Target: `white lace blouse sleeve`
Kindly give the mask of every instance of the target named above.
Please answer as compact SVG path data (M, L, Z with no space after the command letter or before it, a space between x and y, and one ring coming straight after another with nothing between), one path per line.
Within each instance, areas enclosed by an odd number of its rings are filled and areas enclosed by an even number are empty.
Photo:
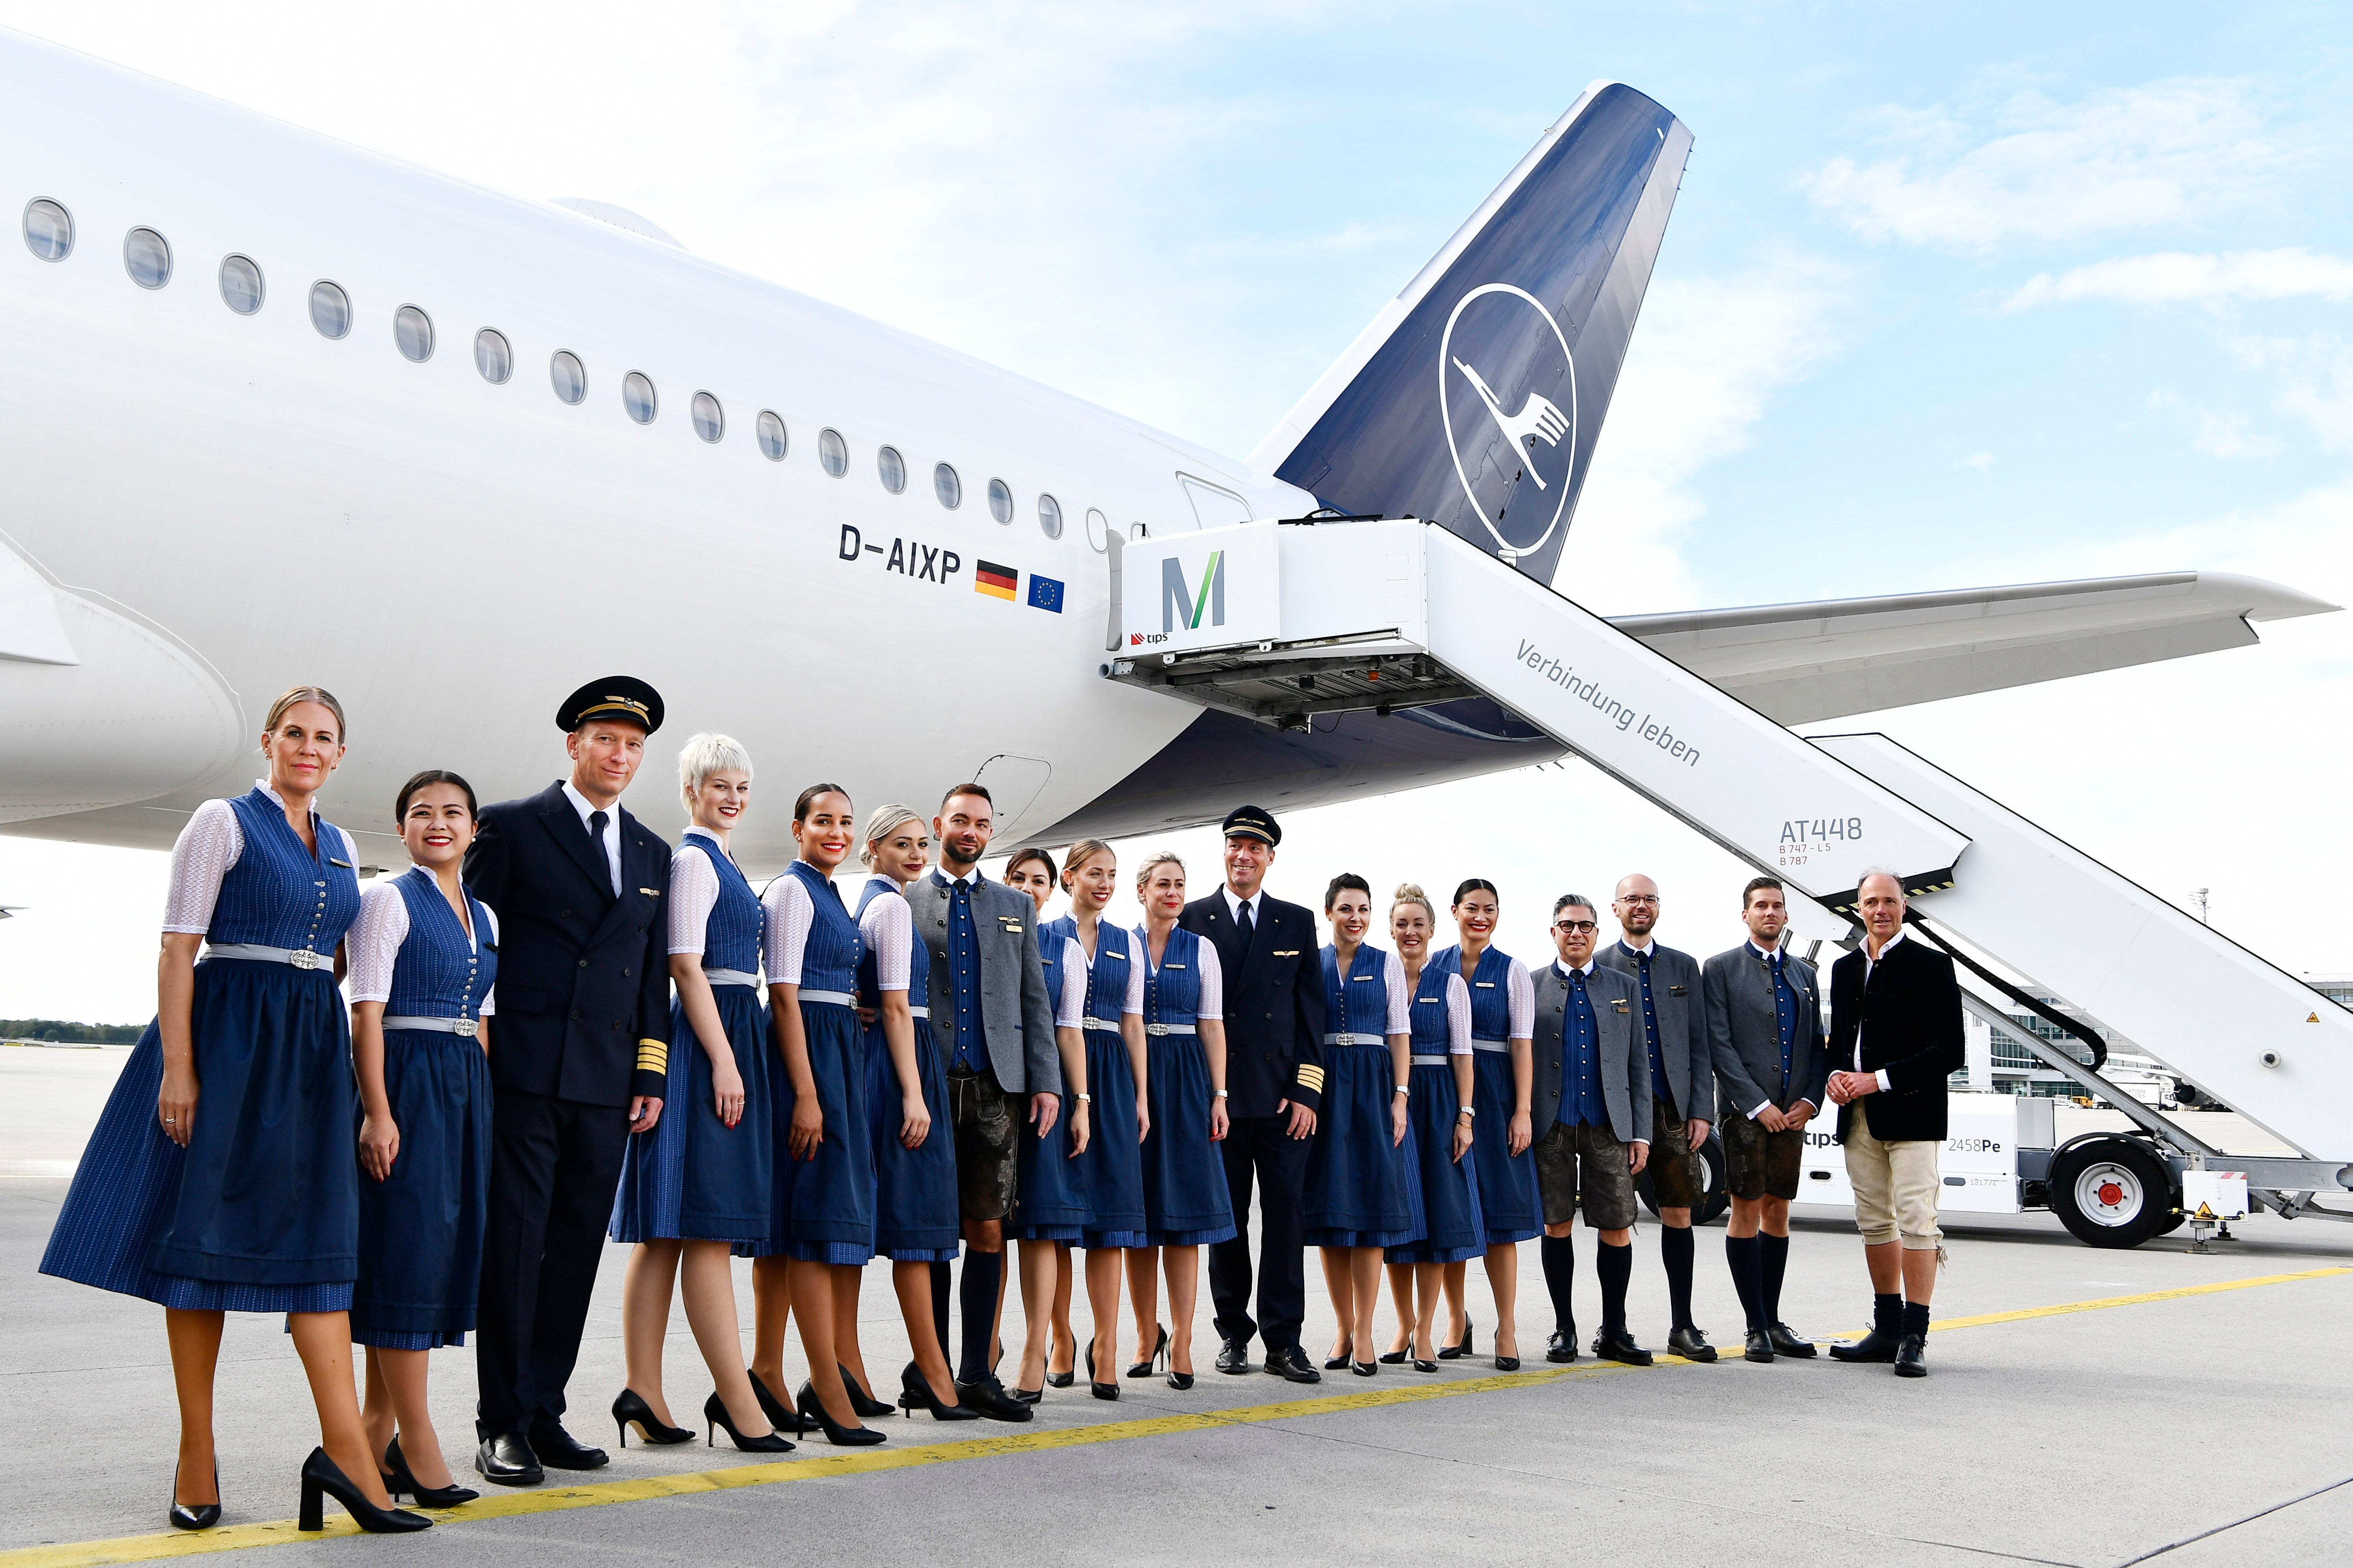
M1471 1005L1468 987L1461 974L1455 973L1448 976L1446 994L1448 1021L1449 1055L1471 1055L1474 1049L1472 1044Z
M1507 1037L1514 1040L1533 1038L1535 1008L1532 977L1525 965L1514 957L1510 963L1507 982L1507 1000L1508 1015Z
M489 921L488 940L494 944L498 942L499 924L495 914L485 905L480 906L480 913ZM487 1017L494 1015L494 997L495 984L492 989L485 992L479 1011L479 1016ZM483 933L477 931L478 945Z
M1126 933L1127 968L1126 985L1122 1005L1122 1013L1141 1016L1144 1011L1144 995L1146 980L1143 941L1131 931Z
M770 984L800 984L803 953L814 920L814 904L804 884L789 872L776 878L762 899L765 916L764 942L765 969Z
M355 839L348 830L336 826L335 830L341 838L344 847L344 857L348 863L356 870L360 863Z
M708 920L720 894L719 877L706 849L690 835L671 856L669 884L668 950L670 954L689 953L700 956L706 951Z
M1084 1006L1089 980L1084 950L1075 939L1065 938L1059 963L1060 984L1055 1023L1057 1027L1080 1028L1084 1017Z
M1221 968L1216 949L1207 940L1197 942L1197 963L1199 971L1198 992L1196 1013L1197 1018L1223 1019Z
M350 997L353 1004L388 1001L398 951L409 931L407 904L400 889L385 879L363 891L359 913L345 940Z
M233 809L226 800L206 800L195 809L175 842L172 857L169 889L162 931L167 933L203 934L208 931L225 872L238 861L243 848L242 834Z
M1384 979L1388 1006L1388 1014L1385 1033L1388 1035L1411 1034L1410 1012L1413 993L1408 983L1400 956L1395 951L1387 954Z
M861 935L876 957L877 990L907 992L911 987L913 932L912 911L904 897L895 891L879 892L867 905L859 921Z

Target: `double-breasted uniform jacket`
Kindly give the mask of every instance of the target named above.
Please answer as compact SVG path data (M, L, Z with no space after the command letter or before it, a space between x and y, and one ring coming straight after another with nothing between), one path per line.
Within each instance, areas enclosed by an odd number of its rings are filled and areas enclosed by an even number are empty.
M1595 1019L1603 1092L1612 1134L1620 1142L1650 1142L1652 1129L1652 1101L1647 1050L1638 1016L1640 989L1632 979L1597 962L1585 984ZM1563 1040L1570 987L1556 963L1548 963L1534 973L1535 1012L1531 1105L1531 1139L1541 1139L1557 1120L1564 1102Z
M1054 1011L1037 941L1038 908L1028 894L975 875L971 898L975 937L980 962L981 1026L988 1060L1001 1089L1010 1096L1061 1092L1060 1065L1054 1032ZM913 880L904 889L917 931L928 950L931 968L929 990L932 1032L944 1063L952 1059L956 1036L953 1011L956 1005L948 927L950 888L936 870Z
M1235 1118L1272 1117L1279 1103L1288 1100L1320 1110L1324 1080L1322 1041L1326 1027L1320 943L1311 910L1261 894L1246 950L1221 890L1186 905L1177 924L1211 942L1219 953L1223 981L1229 1114Z
M1713 1068L1703 993L1701 965L1694 956L1653 942L1651 948L1652 1005L1658 1020L1661 1062L1675 1106L1683 1120L1716 1121ZM1597 964L1616 970L1636 981L1637 1033L1641 1034L1639 961L1620 942L1610 942L1595 954Z
M593 839L558 782L536 795L484 806L462 870L467 889L498 915L501 944L496 1042L490 1063L494 1088L599 1106L626 1106L634 1095L659 1097L666 1091L670 985L665 905L671 846L617 805L621 866L620 890L616 897L605 848Z
M1838 1137L1844 1142L1859 1108L1872 1134L1883 1142L1943 1140L1947 1136L1947 1079L1966 1063L1962 1002L1951 957L1908 935L1883 950L1878 963L1868 965L1862 947L1843 954L1831 968L1831 1070L1857 1070L1856 1046L1860 1031L1862 1072L1885 1072L1890 1087L1840 1108Z
M1803 1100L1818 1109L1826 1104L1826 1080L1830 1069L1818 977L1810 964L1791 953L1782 953L1783 980L1792 992L1795 1012L1789 1070L1782 1069L1778 1009L1769 959L1745 940L1739 946L1711 957L1701 966L1707 1026L1722 1116L1750 1116L1767 1103L1782 1110Z

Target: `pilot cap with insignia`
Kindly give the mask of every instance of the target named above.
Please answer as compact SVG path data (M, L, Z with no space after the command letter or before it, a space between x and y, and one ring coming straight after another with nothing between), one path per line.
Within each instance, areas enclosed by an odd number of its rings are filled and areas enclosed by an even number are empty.
M556 713L557 727L569 734L595 720L611 720L635 723L649 734L659 729L665 713L662 699L651 686L635 677L612 676L586 684L565 700Z
M1271 814L1252 805L1236 807L1224 820L1222 832L1226 837L1241 837L1258 839L1271 847L1279 846L1282 833Z

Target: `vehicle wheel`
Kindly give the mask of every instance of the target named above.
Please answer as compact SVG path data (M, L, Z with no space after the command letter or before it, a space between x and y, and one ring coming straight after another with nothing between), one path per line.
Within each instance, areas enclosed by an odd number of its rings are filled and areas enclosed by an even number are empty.
M1710 1224L1728 1211L1730 1198L1726 1185L1726 1165L1723 1143L1713 1128L1697 1153L1704 1183L1703 1199L1693 1209L1693 1222L1696 1226ZM1660 1213L1652 1183L1648 1170L1635 1178L1638 1194L1644 1206L1655 1216Z
M2179 1225L2171 1173L2144 1142L2121 1136L2101 1136L2063 1149L2052 1158L2049 1184L2051 1206L2073 1235L2088 1245L2106 1248L2130 1248Z

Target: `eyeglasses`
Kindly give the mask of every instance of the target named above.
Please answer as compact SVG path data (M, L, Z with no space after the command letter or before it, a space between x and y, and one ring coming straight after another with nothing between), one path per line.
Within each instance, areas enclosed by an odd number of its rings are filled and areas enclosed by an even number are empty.
M1632 895L1621 896L1617 901L1622 904L1632 905L1657 905L1660 901L1659 895Z
M1554 929L1566 933L1590 933L1598 931L1598 923L1593 921L1561 921L1555 922Z

